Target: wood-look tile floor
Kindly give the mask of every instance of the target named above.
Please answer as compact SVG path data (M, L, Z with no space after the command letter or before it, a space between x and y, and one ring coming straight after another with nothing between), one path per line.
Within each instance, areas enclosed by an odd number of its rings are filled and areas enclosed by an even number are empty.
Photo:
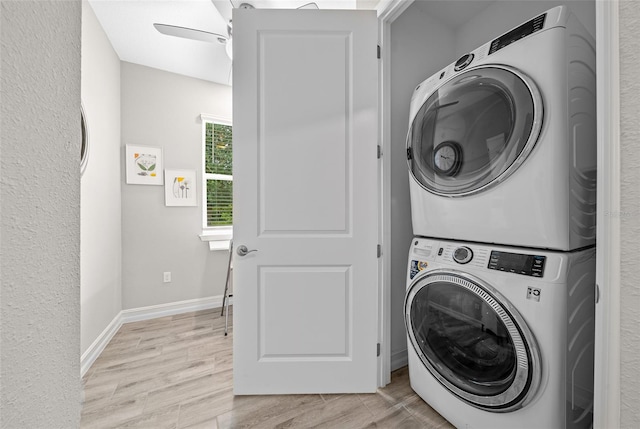
M390 384L374 394L322 395L234 396L232 390L232 330L224 337L224 318L220 316L220 308L178 315L123 325L83 378L84 394L81 428L205 428L209 429L238 428L400 428L454 428L448 422L418 397L410 388L407 368L394 371Z

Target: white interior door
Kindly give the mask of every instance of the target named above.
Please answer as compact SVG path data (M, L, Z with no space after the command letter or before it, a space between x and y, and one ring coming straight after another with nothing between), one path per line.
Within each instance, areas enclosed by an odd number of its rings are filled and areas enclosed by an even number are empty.
M377 386L378 290L378 212L379 190L377 148L377 24L375 11L279 10L234 10L233 116L234 120L234 243L236 253L241 246L257 251L234 257L234 394L374 392Z

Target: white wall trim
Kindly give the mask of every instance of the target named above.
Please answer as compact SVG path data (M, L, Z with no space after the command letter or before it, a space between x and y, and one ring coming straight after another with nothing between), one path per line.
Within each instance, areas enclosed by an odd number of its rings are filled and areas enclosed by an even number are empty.
M378 137L382 152L382 164L379 188L380 194L380 240L382 247L381 265L379 272L379 315L378 340L381 345L377 379L378 387L383 387L390 383L390 355L391 351L390 324L391 313L390 309L391 257L390 245L391 241L390 228L390 162L388 142L390 133L389 126L390 121L388 111L389 84L385 83L389 81L389 65L387 49L390 44L389 30L390 24L378 14L378 43L381 48L381 57L378 70L379 87L378 92Z
M620 117L619 10L618 0L597 0L596 5L597 94L598 163L597 182L597 259L596 280L599 291L599 300L596 305L595 338L594 411L594 428L601 429L620 427L620 251L621 247L620 232L621 207L620 202L621 192L620 169Z
M190 312L214 308L222 308L223 295L209 297L175 302L124 310L120 311L106 328L81 356L81 378L85 375L91 366L100 355L111 340L123 324Z
M100 355L122 325L122 312L119 312L104 330L81 356L81 378L85 375L91 366Z
M403 349L405 350L398 351L392 354L391 359L391 371L394 371L408 365L408 353L407 349Z
M195 299L156 305L125 310L121 311L122 319L122 324L127 323L140 321L158 318L177 314L214 308L220 308L222 305L223 295Z
M221 124L226 125L232 125L232 120L230 117L226 117L218 116L206 113L202 113L200 116L200 120L203 122L212 122Z
M415 0L381 0L376 8L378 17L381 22L389 24L389 25L403 13Z
M396 19L412 4L414 0L382 0L377 7L379 38L378 42L381 48L381 59L379 65L379 100L378 125L379 141L382 148L381 199L381 229L380 233L382 245L382 264L380 273L379 308L379 331L378 336L381 346L381 355L378 366L378 386L383 387L390 383L394 363L391 353L391 308L390 304L391 298L391 183L391 160L389 155L391 151L390 114L390 48L391 44L390 35L391 23Z

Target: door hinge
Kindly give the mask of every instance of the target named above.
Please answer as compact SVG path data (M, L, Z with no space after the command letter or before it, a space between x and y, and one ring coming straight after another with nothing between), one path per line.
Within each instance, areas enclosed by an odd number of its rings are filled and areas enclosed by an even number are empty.
M377 257L380 258L382 254L382 249L380 244L378 244L377 247Z
M377 357L379 357L381 352L381 347L380 343L377 343Z
M380 59L381 57L381 49L380 45L377 45L377 58Z
M412 150L409 146L409 148L407 148L407 159L410 160L413 158L412 154Z
M377 157L379 160L382 156L382 149L381 145L377 145Z

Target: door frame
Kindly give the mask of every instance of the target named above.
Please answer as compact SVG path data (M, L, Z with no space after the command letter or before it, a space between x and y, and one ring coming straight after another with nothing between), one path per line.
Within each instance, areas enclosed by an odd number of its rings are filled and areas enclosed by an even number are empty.
M620 140L620 94L619 77L620 73L619 52L619 0L596 0L597 102L597 155L598 159L597 186L597 250L596 279L597 287L595 331L594 418L594 428L603 428L619 427L620 423L620 251L621 247L620 228L621 211Z
M594 428L618 427L620 420L620 282L620 144L619 41L618 0L595 0L596 17L597 83L597 126L598 130L597 147L598 158L597 189L597 249L596 278L599 298L596 313ZM382 192L380 215L381 222L382 260L380 276L380 316L379 337L381 345L381 358L379 365L378 384L382 387L390 382L391 354L390 346L391 246L390 233L391 229L390 160L388 156L383 156L380 188ZM379 135L383 155L390 153L391 144L390 129L390 29L392 24L415 0L380 0L377 7L379 26L379 44L381 48L381 60L379 64Z
M382 246L382 252L379 276L379 339L381 346L380 360L378 364L378 386L383 387L391 382L391 289L392 285L391 274L391 160L389 155L391 151L390 85L390 44L391 25L415 0L381 0L376 8L378 16L378 44L381 49L379 65L379 84L378 97L379 103L378 133L382 154L382 165L379 188L382 194L379 217L380 221L380 235Z

